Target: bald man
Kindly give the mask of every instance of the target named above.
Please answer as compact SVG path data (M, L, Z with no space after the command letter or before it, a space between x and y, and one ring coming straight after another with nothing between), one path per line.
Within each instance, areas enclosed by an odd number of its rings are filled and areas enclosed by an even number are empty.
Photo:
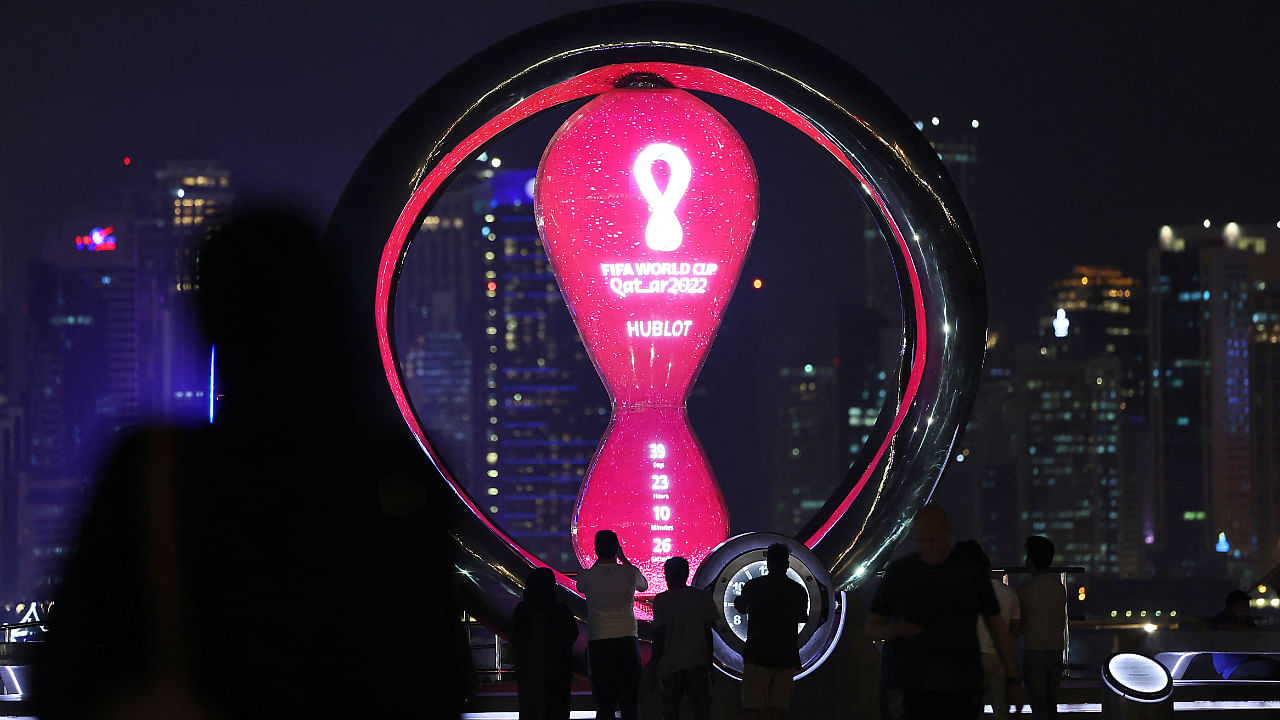
M984 676L975 624L978 618L984 619L1009 678L1011 699L1017 703L1022 696L1011 638L985 570L972 560L952 553L952 531L945 511L933 504L925 506L914 519L913 530L917 551L890 564L870 605L866 627L869 638L887 640L885 648L890 684L901 693L903 720L980 717Z

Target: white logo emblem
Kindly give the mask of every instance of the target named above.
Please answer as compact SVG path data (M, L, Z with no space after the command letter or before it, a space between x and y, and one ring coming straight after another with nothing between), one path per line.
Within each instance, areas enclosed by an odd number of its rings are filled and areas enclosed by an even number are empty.
M633 167L633 173L640 190L652 213L645 229L646 246L654 250L668 252L680 247L683 237L683 231L674 211L689 185L692 171L690 162L681 148L665 143L655 143L645 148L638 156ZM666 162L670 170L670 178L665 191L659 191L653 175L653 164L658 161Z

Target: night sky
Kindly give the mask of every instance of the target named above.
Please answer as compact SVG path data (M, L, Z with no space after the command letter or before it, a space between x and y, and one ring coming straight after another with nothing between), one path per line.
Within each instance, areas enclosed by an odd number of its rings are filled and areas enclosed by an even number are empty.
M968 201L988 275L992 327L1015 337L1029 336L1046 308L1045 288L1080 264L1115 264L1138 276L1160 225L1280 222L1280 135L1280 4L1273 2L1088 2L952 3L788 0L784 2L716 3L761 16L827 46L871 79L913 119L965 124L977 118L980 159ZM427 2L260 2L179 3L19 2L0 8L0 258L9 275L67 219L114 209L124 188L150 188L154 171L173 159L213 159L230 169L238 198L278 198L300 205L322 224L362 157L400 112L442 75L498 40L542 21L605 3L561 0L477 0L449 5ZM820 152L749 117L722 108L739 127L756 157L765 212L746 271L794 292L769 306L807 308L781 321L812 341L803 349L826 353L840 309L823 299L845 294L859 273L807 283L809 269L837 266L822 244L861 229L840 198L853 196L842 173L821 165ZM732 350L751 347L753 328L729 318L700 382L715 397L732 397L742 360ZM534 123L503 140L517 163L535 163L558 118ZM737 428L725 426L720 450L713 430L704 438L712 455L732 456L741 444ZM774 243L800 237L809 256ZM753 409L744 405L728 414L746 419Z
M729 3L804 34L850 61L914 118L981 123L979 180L969 199L989 276L995 325L1006 322L1007 307L1036 305L1047 282L1068 273L1073 264L1119 263L1134 270L1162 224L1236 221L1275 223L1280 219L1280 147L1274 127L1280 112L1280 7L1271 2L899 3L794 1ZM387 2L55 3L8 3L1 12L0 135L0 240L11 258L15 244L46 238L67 214L111 205L120 184L142 180L172 157L214 158L232 170L238 194L286 198L302 204L320 221L327 217L347 179L375 139L410 102L443 74L491 43L538 22L606 2L478 0L459 4Z

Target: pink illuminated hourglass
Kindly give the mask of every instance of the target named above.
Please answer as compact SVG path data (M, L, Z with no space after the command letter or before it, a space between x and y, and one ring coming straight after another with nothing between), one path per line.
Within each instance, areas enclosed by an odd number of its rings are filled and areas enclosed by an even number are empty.
M687 418L685 401L717 330L724 309L736 285L758 216L757 177L743 141L721 115L686 91L670 88L617 88L582 106L555 134L541 160L535 185L535 215L551 265L584 343L611 397L612 419L580 489L572 527L574 550L585 567L594 562L593 538L597 529L615 529L628 556L649 580L649 595L665 589L661 563L675 554L688 558L693 569L727 536L728 519L723 497Z

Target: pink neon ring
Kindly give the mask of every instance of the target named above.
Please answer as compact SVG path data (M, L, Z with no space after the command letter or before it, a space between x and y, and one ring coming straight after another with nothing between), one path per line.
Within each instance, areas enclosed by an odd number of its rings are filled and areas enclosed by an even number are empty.
M415 438L456 494L486 526L534 566L546 566L492 523L451 475L430 444L418 422L400 380L388 329L390 301L398 264L416 220L459 166L499 134L545 109L611 90L620 78L637 73L657 74L675 86L687 90L708 92L739 101L766 112L801 131L824 148L862 185L884 216L902 252L912 290L916 339L909 378L890 430L858 480L821 527L803 542L812 549L847 511L867 483L901 425L921 385L927 348L927 335L920 279L904 236L888 210L886 202L834 142L803 117L772 96L748 84L707 68L666 62L643 62L605 65L533 93L483 124L444 155L418 185L400 214L383 249L378 272L374 312L380 353L387 380L399 409ZM557 581L571 587L567 577L557 571Z

